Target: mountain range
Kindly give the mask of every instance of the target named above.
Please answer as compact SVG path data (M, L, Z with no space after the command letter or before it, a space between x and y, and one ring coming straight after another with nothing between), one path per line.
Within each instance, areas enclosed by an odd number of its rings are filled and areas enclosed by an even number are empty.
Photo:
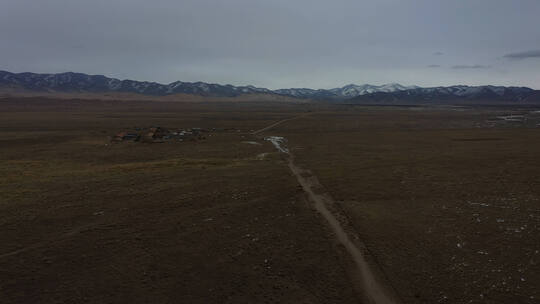
M377 86L368 84L360 85L350 84L340 88L325 89L294 88L273 90L251 86L240 86L213 84L201 82L184 82L178 81L167 84L162 84L154 82L127 80L121 80L100 75L90 75L72 72L55 74L15 73L0 71L0 90L20 90L33 92L62 93L107 93L116 92L158 96L162 96L178 94L188 94L218 97L233 97L248 94L271 94L304 99L346 100L352 102L413 102L417 103L434 101L457 100L485 100L515 102L526 101L540 101L540 92L526 87L482 86L457 86L424 88L416 86L404 86L395 83Z

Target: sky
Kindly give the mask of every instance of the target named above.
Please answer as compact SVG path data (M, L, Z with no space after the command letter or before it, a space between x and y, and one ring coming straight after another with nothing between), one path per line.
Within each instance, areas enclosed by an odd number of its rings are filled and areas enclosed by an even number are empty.
M0 0L0 70L16 72L56 73L70 71L103 75L123 79L144 80L168 83L175 81L198 81L238 85L254 85L273 89L294 87L327 88L340 87L350 83L369 84L400 83L404 85L434 86L463 84L470 85L518 85L540 89L540 0L266 0Z

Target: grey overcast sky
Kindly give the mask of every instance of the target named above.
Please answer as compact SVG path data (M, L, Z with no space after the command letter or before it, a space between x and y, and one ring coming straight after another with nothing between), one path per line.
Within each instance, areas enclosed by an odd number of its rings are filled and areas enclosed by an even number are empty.
M390 82L426 86L468 84L522 85L540 89L540 0L271 0L5 0L0 0L0 69L16 72L27 71L45 73L72 71L104 75L125 79L146 80L168 83L176 80L227 83L238 85L250 84L271 88L305 87L329 88L351 83L381 84Z

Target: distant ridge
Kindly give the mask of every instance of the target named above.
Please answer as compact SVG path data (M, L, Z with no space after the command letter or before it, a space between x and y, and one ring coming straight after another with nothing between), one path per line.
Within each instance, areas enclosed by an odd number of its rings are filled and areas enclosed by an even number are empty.
M470 103L471 101L492 102L540 102L538 91L525 87L482 86L462 86L458 86L423 88L418 88L400 91L380 93L380 92L362 95L351 99L351 101L361 103L403 103L407 104L414 103L420 104L425 103L454 103L457 101L464 103Z
M416 86L405 86L395 83L377 86L368 84L360 85L350 84L341 88L325 89L294 88L273 90L251 86L240 86L213 84L201 82L184 82L178 81L167 84L162 84L154 82L127 80L121 80L100 75L92 75L71 72L55 74L15 73L0 70L0 92L7 92L16 90L31 92L64 93L132 93L153 96L164 96L178 94L186 94L216 97L233 97L250 94L264 94L306 99L327 100L346 100L351 102L364 103L374 102L381 103L424 103L434 101L441 102L458 100L484 100L514 102L540 102L539 92L526 87L480 86L458 86L423 88Z
M227 97L248 94L271 93L268 89L257 88L252 86L245 86L237 87L230 85L209 84L202 82L191 83L178 81L165 85L154 82L125 80L121 80L100 75L89 75L81 73L75 73L71 72L55 74L13 73L4 71L0 71L0 86L9 87L19 87L27 90L41 92L57 92L72 93L76 92L85 93L102 93L111 92L134 93L146 95L162 96L176 94L192 94L206 96L225 96Z

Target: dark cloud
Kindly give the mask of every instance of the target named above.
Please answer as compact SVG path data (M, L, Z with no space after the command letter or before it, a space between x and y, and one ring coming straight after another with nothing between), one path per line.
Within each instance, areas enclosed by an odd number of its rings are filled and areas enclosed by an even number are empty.
M534 0L462 0L444 1L422 0L207 0L45 0L0 0L0 69L11 71L57 72L72 71L167 83L179 80L253 85L272 88L293 87L330 88L353 82L381 84L395 82L411 85L483 84L487 83L540 86L540 66L534 61L526 65L514 64L506 76L498 73L454 73L442 68L423 68L434 63L448 68L457 63L477 62L503 69L509 60L496 60L512 46L519 46L523 49L540 49L540 41L530 37L537 37L540 26L540 0Z
M540 58L540 50L529 50L531 51L520 52L507 54L502 57L513 59L519 59L536 58Z
M431 64L433 65L428 65L429 68L437 68L441 67L441 65L435 64Z
M491 68L491 66L481 65L455 65L451 67L454 69L486 69Z

